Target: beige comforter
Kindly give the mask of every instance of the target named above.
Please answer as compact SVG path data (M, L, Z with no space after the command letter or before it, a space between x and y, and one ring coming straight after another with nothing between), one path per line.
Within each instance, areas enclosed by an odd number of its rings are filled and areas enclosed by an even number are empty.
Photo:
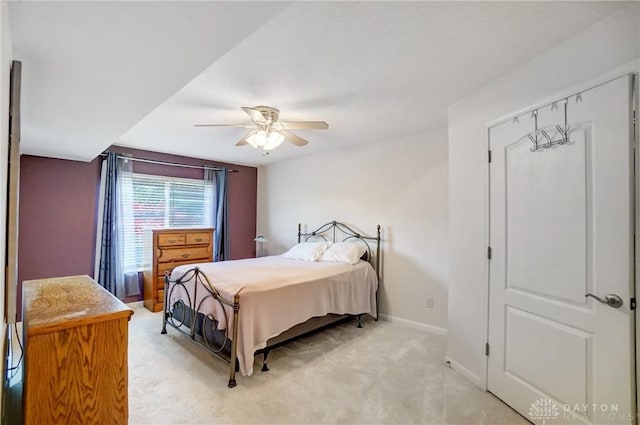
M209 263L197 265L223 297L233 302L235 294L240 294L240 302L237 353L241 375L252 375L255 351L265 347L268 339L276 336L288 329L313 317L329 314L369 314L376 317L376 292L378 284L375 271L369 263L361 261L355 265L330 262L312 262L288 259L280 256L272 256L260 258ZM220 322L218 327L223 330L226 326L219 303L207 300L199 310L205 314L210 313ZM179 266L173 270L171 278L175 280L194 266ZM180 287L171 294L170 305L186 295ZM196 306L204 296L204 292L199 288ZM229 319L233 321L232 308L226 307Z

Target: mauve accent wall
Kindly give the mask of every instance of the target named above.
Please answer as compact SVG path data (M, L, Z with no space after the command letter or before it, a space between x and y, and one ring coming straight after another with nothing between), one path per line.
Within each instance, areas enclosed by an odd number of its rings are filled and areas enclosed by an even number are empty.
M23 155L21 159L18 278L20 295L22 281L42 278L83 274L93 275L94 270L96 226L101 157L89 163ZM230 253L231 259L255 257L256 214L257 192L257 168L209 161L113 146L110 150L141 158L201 166L205 164L225 166L238 172L229 173L229 219ZM134 162L134 172L182 177L203 178L203 170L173 167ZM20 307L21 296L18 301Z
M21 302L21 282L25 280L83 274L93 275L97 197L100 172L100 160L95 160L89 163L22 155L21 160L19 223L18 279L19 307Z

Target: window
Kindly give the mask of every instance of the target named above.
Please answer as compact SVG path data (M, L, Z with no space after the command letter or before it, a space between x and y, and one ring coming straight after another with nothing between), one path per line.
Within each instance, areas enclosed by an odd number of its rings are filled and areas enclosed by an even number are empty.
M142 269L145 261L151 261L145 257L144 246L145 229L151 229L177 227L208 227L213 225L213 184L201 180L149 175L130 173L131 184L124 184L130 190L123 190L123 201L125 236L124 260L127 269Z

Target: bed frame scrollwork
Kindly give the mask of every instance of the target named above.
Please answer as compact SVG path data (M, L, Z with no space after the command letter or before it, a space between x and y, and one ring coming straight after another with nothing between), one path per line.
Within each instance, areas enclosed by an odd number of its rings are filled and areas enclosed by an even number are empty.
M381 226L377 224L377 234L375 237L371 236L362 235L346 224L335 221L326 223L310 233L302 233L302 225L298 223L298 243L303 241L308 241L313 238L320 238L326 241L330 241L327 236L331 236L331 242L334 243L338 241L346 242L352 240L358 240L365 244L367 249L367 256L366 261L369 261L374 266L378 279L380 278L380 272ZM375 242L375 256L374 258L370 242ZM375 259L374 264L370 259Z
M238 331L239 295L235 296L233 302L221 296L205 274L200 271L199 266L190 269L174 280L170 280L170 272L165 272L165 290L163 314L163 321L161 334L167 334L166 324L187 335L193 340L212 353L230 363L230 375L228 385L231 389L237 385L235 375L238 369L236 356L237 352L236 345ZM220 321L210 314L205 315L200 313L202 304L208 300L218 303L224 316L224 330L219 328ZM187 303L181 298L169 307L169 301L177 288L183 288ZM229 338L229 313L223 306L230 306L233 310L233 317L232 336ZM194 291L192 296L187 289L186 284L193 285ZM205 291L204 295L198 302L198 291ZM206 331L209 329L222 331L217 333Z
M233 300L224 298L201 270L196 266L171 281L169 270L165 273L164 300L162 334L166 334L168 325L181 332L213 354L230 363L228 387L232 388L237 385L236 374L239 370L237 358L237 342L240 305L240 296L236 295ZM355 240L363 242L366 246L365 259L374 267L379 283L381 278L380 267L380 255L381 227L377 225L377 233L376 237L363 235L345 224L335 221L331 221L308 233L303 233L301 224L298 224L298 242L307 241L318 238L333 242ZM259 351L264 355L263 371L268 370L266 359L270 350L302 335L293 333L291 337L269 340L266 348ZM213 302L218 304L224 317L216 318L211 313L203 314L201 307L206 302ZM169 306L173 294L179 288L185 293ZM362 327L360 315L356 316L358 327ZM194 288L192 292L188 290L187 285ZM229 330L230 317L234 317ZM376 291L376 308L378 301L378 295ZM375 241L375 251L371 246ZM315 329L321 329L324 325Z

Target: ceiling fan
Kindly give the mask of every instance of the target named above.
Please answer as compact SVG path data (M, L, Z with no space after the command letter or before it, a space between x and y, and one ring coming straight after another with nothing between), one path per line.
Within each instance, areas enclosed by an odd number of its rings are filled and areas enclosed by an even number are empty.
M279 110L275 108L267 106L258 106L254 107L242 107L242 110L246 112L252 120L252 123L229 124L196 124L195 127L238 127L252 129L245 137L236 143L236 146L250 145L255 148L267 151L273 150L281 144L285 140L299 147L306 145L308 141L288 131L288 130L307 129L328 129L328 124L323 121L278 121L279 115Z

